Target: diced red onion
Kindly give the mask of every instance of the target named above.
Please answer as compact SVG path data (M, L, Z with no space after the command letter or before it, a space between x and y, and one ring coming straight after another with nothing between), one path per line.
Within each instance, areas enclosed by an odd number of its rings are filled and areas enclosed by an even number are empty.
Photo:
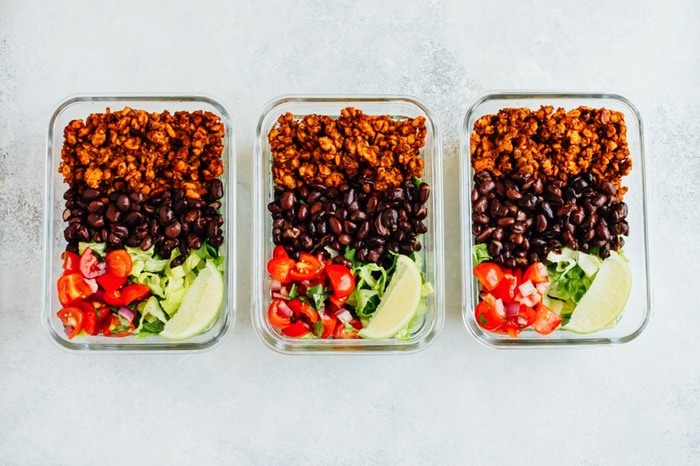
M350 313L347 309L341 308L336 313L336 317L344 323L348 323L352 320L352 316Z
M88 285L93 293L97 292L99 288L99 287L95 279L89 279L85 278L84 280Z
M121 306L119 309L118 313L122 318L126 319L129 323L133 323L135 317L135 313L129 308L125 306Z
M98 302L104 303L104 290L100 289L94 292L95 293L91 296L91 300L96 301L100 301Z
M544 295L549 287L549 283L547 282L543 282L545 283L539 283L535 285L535 286L537 290L540 294Z
M520 304L518 303L512 303L508 305L506 309L506 316L508 317L512 317L517 316L519 312Z
M521 284L518 288L522 295L523 296L528 296L533 294L537 291L534 285L531 280L527 280L527 281Z
M270 282L270 287L271 291L278 291L282 288L282 284L281 282L277 280L271 279Z
M67 326L65 327L64 328L64 333L65 331L66 335L70 335L70 333L72 333L74 329L75 328L71 326Z
M495 302L495 310L500 316L505 317L506 313L504 304L502 299L498 298Z
M278 304L277 308L277 312L283 316L286 317L291 317L293 313L293 312L289 306L288 306L286 301L282 301Z
M282 292L274 291L271 294L273 298L286 299L289 297L285 295Z

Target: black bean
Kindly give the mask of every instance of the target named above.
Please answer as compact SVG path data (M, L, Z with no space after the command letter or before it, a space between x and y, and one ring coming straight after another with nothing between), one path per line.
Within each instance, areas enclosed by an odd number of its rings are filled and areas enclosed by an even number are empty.
M478 243L482 243L488 240L491 236L495 228L491 227L486 227L488 228L485 228L476 236L475 241Z
M475 212L481 213L485 213L487 209L488 205L488 200L486 197L482 197L472 206L472 210ZM423 206L419 206L423 208L425 207Z
M419 197L420 201L424 204L428 201L430 194L430 186L426 183L422 183L419 188Z
M472 203L474 203L480 198L480 194L477 188L473 188L471 192L471 199Z
M180 235L182 228L180 223L176 220L167 225L164 232L165 236L169 238L175 238Z
M515 223L515 219L511 217L502 217L497 220L497 224L502 227L508 227L514 224ZM488 223L488 217L485 221L479 222L484 224Z
M117 208L123 212L128 211L130 207L131 203L129 197L125 194L121 193L123 194L119 194L115 203Z
M554 214L549 203L545 202L543 202L540 207L543 213L547 218L552 219L554 218Z
M331 217L328 222L331 229L336 236L340 235L341 234L343 229L342 226L341 222L336 218L335 217Z
M91 201L97 199L101 196L101 194L98 190L91 188L87 188L83 191L82 195L83 199L87 201Z
M103 211L105 206L104 202L100 200L93 200L93 201L89 203L87 208L88 212L93 213L98 213Z
M102 215L96 213L92 213L88 215L87 220L90 225L94 228L98 229L104 227L105 223L104 218Z
M500 241L496 240L492 240L489 245L488 247L489 253L492 257L498 256L503 250L503 245Z
M522 198L522 196L520 192L518 192L515 188L511 188L506 190L506 197L509 199L514 200L518 200Z
M284 210L291 210L296 202L296 198L294 192L290 190L286 190L282 196L280 202L280 207Z

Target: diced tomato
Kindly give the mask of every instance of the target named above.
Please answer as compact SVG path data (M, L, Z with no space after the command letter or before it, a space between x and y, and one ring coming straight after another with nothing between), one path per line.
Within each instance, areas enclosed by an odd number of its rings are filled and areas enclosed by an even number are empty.
M119 277L108 271L108 272L96 278L97 283L106 291L112 291L121 288L127 281L127 277Z
M333 296L337 299L347 298L355 289L355 279L350 269L340 264L330 264L324 268L330 282L330 285L333 291Z
M516 276L513 273L507 272L503 274L503 276L497 287L493 291L492 289L492 294L496 297L501 299L507 304L514 303L518 284Z
M482 301L479 302L475 310L475 317L480 326L486 330L495 330L502 326L506 321L503 301L499 298L495 298L492 294L487 294Z
M290 272L296 264L294 260L288 257L273 257L267 264L267 269L272 279L276 280L282 283L288 283L290 280Z
M95 278L105 273L106 268L104 263L101 263L90 247L87 247L81 256L79 265L80 271L84 277L88 279Z
M290 337L294 338L303 336L311 332L310 331L309 327L301 321L298 321L286 327L281 330L284 335Z
M324 267L322 262L316 257L307 253L301 252L299 255L299 259L289 273L289 277L293 280L299 281L306 280L311 280L319 276Z
M68 306L62 308L57 313L57 315L61 320L64 326L73 328L67 336L70 340L81 332L83 325L83 311L77 306Z
M131 334L135 329L133 323L128 325L123 325L119 318L115 314L111 314L103 323L102 330L104 336L113 337L125 337Z
M347 326L342 320L338 319L333 332L333 339L359 339L358 331L362 329L362 326L360 321L356 319L351 319ZM348 326L353 329L351 331Z
M58 280L57 283L58 298L62 305L66 306L80 299L84 299L93 294L91 289L84 279L81 273L72 273L61 276Z
M77 253L69 251L64 251L62 254L63 264L62 266L65 274L80 272L80 257Z
M525 328L530 326L535 321L537 314L535 310L532 307L524 305L520 305L518 314L516 318L516 322L521 328Z
M280 245L278 245L274 247L273 252L273 258L285 257L289 257L284 247Z
M277 298L272 300L268 309L268 319L271 325L276 328L281 329L285 328L291 324L290 320L290 316L280 310L280 304L284 303L283 306L287 306L286 302L283 299Z
M123 249L109 251L105 257L106 267L108 272L118 277L127 277L132 270L133 262L129 253Z
M348 298L348 296L340 298L336 297L335 295L331 295L328 299L336 308L340 308L344 306Z
M303 301L298 298L295 298L287 303L290 309L295 313L300 316L305 316L311 324L316 323L319 319L319 313L308 303Z
M104 302L110 306L123 306L123 299L121 289L116 289L114 290L106 290L103 295Z
M524 273L522 281L526 281L530 280L534 284L543 283L548 281L548 275L546 266L541 262L537 262L532 264L528 267Z
M545 335L549 334L555 330L562 322L562 318L556 313L543 304L539 304L537 308L536 318L532 324L533 329L539 333Z
M514 338L518 336L522 328L518 323L511 319L506 321L503 325L496 330L497 332L502 333L506 333L510 336Z
M134 302L142 301L147 298L151 295L150 289L145 285L136 283L134 284L130 284L126 286L121 289L122 305L127 306Z
M324 326L324 330L321 338L329 338L333 333L336 326L337 317L329 315L328 313L324 313L320 316Z
M496 288L503 277L503 271L498 265L492 262L483 262L475 267L473 273L482 285L487 291L491 291Z
M98 322L102 322L104 320L110 315L111 315L111 309L107 306L97 303L93 303L95 310Z
M97 317L95 309L93 304L88 301L81 301L76 304L83 312L83 325L82 329L89 335L96 335L100 332L97 326Z

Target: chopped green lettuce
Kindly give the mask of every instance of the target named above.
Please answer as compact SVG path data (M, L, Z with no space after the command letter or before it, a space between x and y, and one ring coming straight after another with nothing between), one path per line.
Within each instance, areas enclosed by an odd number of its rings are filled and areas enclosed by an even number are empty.
M478 265L483 262L492 259L488 251L488 246L485 242L480 244L477 244L472 247L472 254L474 266Z

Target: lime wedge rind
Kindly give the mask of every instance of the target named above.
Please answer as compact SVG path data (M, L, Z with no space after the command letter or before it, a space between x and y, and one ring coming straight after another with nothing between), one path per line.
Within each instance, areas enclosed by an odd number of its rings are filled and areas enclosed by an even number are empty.
M160 333L161 337L175 341L184 340L195 336L207 330L218 316L223 304L224 292L224 284L222 275L213 263L208 263L195 279L185 295L178 311L166 324L164 330Z
M631 292L632 280L629 265L625 258L612 250L609 257L604 260L591 286L575 308L569 321L562 329L581 334L589 334L613 326L620 317L625 308Z
M385 292L381 301L367 327L359 331L359 335L364 338L371 339L382 339L391 338L408 325L414 317L418 309L421 297L421 282L420 272L414 262L406 256L400 254L397 259L394 275Z

